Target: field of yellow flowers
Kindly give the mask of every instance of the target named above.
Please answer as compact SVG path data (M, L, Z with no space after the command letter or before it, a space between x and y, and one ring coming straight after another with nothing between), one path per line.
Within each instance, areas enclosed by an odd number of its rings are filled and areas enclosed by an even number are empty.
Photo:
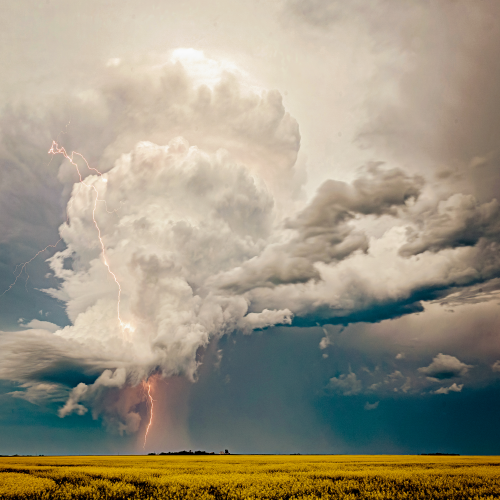
M136 456L92 457L0 457L0 499L256 499L403 499L479 500L500 498L500 457L384 456L256 456L217 455L213 456Z

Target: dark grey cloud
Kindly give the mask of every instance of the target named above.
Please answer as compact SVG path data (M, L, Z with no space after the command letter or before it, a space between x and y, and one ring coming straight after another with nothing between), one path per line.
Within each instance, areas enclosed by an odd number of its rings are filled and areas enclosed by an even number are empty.
M433 360L429 366L419 368L418 371L426 376L440 380L461 377L467 374L472 365L468 365L462 362L456 357L439 353Z
M494 278L474 285L453 288L444 297L436 299L436 301L444 306L453 307L468 304L475 304L485 302L490 302L494 300L498 297L500 288L500 278Z
M0 343L2 352L0 370L1 379L31 384L36 381L61 385L70 387L80 382L93 382L101 372L104 367L113 367L114 363L102 355L102 350L97 346L90 348L74 340L63 338L45 330L26 330L17 332L0 332ZM116 359L116 367L121 363Z
M381 82L392 82L389 92L367 93L365 100L367 115L365 123L360 125L358 138L363 147L373 149L374 155L408 167L409 171L422 173L428 179L424 193L403 223L407 226L407 241L400 245L400 254L409 258L429 252L454 260L455 272L415 288L404 300L376 301L373 308L364 306L367 312L349 313L349 320L366 320L390 316L398 303L412 305L419 311L419 300L441 299L459 292L470 301L486 299L481 284L493 289L500 271L498 257L498 195L500 187L500 165L496 138L500 135L500 94L496 83L500 76L500 65L497 55L497 47L500 41L500 28L493 20L500 14L498 3L493 1L471 4L465 1L449 1L412 4L382 0L373 2L339 2L335 0L290 0L284 3L285 20L303 33L306 40L311 34L328 46L335 43L341 29L348 27L366 39L371 56L379 63L373 76L374 89ZM328 306L317 309L321 317L328 317Z
M49 131L43 123L42 118L34 117L26 107L11 107L2 110L0 121L0 164L2 172L0 179L0 210L2 214L0 222L0 243L17 240L28 234L39 242L48 240L43 233L48 228L55 228L63 220L64 212L63 206L59 198L61 186L57 179L58 162L49 165L50 158L45 154L51 141ZM53 235L53 230L49 232Z
M388 169L379 164L372 164L360 170L359 177L350 184L344 182L329 180L322 185L313 199L304 209L295 216L285 221L284 228L293 232L286 244L272 244L265 249L263 253L221 279L221 287L239 293L260 287L273 287L285 284L305 283L311 280L320 280L320 273L313 265L319 262L327 264L345 259L357 251L366 252L369 246L368 238L364 232L357 229L353 223L357 217L390 215L395 216L406 207L406 203L419 197L424 181L421 176L410 176L398 168Z
M55 251L64 248L62 242L55 248L49 248L44 252L24 270L16 266L33 258L37 253L48 245L54 245L59 239L57 228L65 219L64 201L61 196L64 187L57 177L60 161L51 162L47 154L47 146L59 131L53 125L50 120L44 121L43 113L38 107L13 103L1 110L0 117L0 294L7 290L20 272L18 283L8 296L4 295L0 298L0 328L15 328L16 321L28 312L32 315L41 309L54 314L49 320L64 321L64 313L56 307L54 311L40 293L36 293L33 289L42 286L45 281L44 277L50 270L44 260L51 256ZM51 284L56 285L56 281L50 280Z
M295 218L287 223L287 227L298 232L298 237L291 243L295 255L308 258L313 262L319 261L327 263L345 258L356 250L366 251L368 244L367 238L348 225L357 215L368 216L395 215L410 199L417 200L424 182L422 177L408 175L400 169L384 169L381 165L371 164L361 171L360 176L349 185L343 182L328 180L319 188L316 196L306 208Z
M127 364L119 355L112 359L104 353L102 345L97 342L93 346L41 330L26 330L13 333L0 332L0 378L18 383L16 390L8 393L13 397L44 407L57 403L59 418L72 414L83 415L89 410L83 403L90 406L93 419L102 418L104 424L109 430L120 434L137 432L142 417L139 412L143 409L144 391L128 365L128 374L123 366Z
M433 212L420 214L421 231L409 231L408 243L402 246L400 251L402 255L415 255L427 251L435 252L447 248L454 248L460 246L475 246L480 239L498 242L500 235L500 207L496 199L481 204L471 195L463 195L458 193L445 200L440 201Z

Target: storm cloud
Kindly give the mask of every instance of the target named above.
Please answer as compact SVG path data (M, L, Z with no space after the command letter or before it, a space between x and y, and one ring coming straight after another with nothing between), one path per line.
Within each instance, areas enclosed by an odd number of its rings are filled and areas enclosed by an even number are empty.
M36 288L65 309L67 324L41 314L18 322L21 331L0 333L0 378L19 384L11 396L37 404L57 403L59 417L90 414L121 434L132 434L140 428L144 380L181 376L195 383L212 347L235 332L247 334L281 325L302 328L304 333L321 325L343 325L325 332L319 352L326 364L343 345L338 338L364 328L374 333L360 342L348 352L362 352L368 360L349 367L332 367L317 385L328 397L349 396L347 400L393 395L404 397L459 393L463 387L494 379L500 354L493 332L500 277L499 166L496 138L500 132L498 78L500 71L496 49L500 31L491 21L499 8L493 3L438 2L423 5L305 0L280 2L280 24L302 40L332 52L347 33L371 41L356 66L365 77L366 96L353 98L353 114L360 159L344 165L334 157L326 160L328 175L305 176L306 154L318 159L320 150L290 110L304 117L323 106L329 119L314 125L327 135L328 148L340 136L331 102L309 90L311 104L301 107L288 93L253 79L240 64L190 48L144 57L112 57L99 64L96 78L26 105L13 104L4 110L0 128L1 194L0 244L12 246L3 258L2 279L11 284L10 265L29 257L61 236L60 246L47 257L51 272L43 286L38 275ZM102 175L81 167L85 184L79 183L74 166L60 156L45 157L53 139L83 155ZM488 307L482 332L459 330L463 310L468 307L475 325ZM99 197L95 213L105 251L104 257L92 215L96 192ZM118 288L106 263L120 282L120 322L117 316ZM421 318L433 316L434 323L419 328ZM474 357L467 352L479 337ZM341 63L333 78L343 79ZM365 404L366 411L377 408L378 402ZM455 352L453 338L462 339Z
M103 176L82 170L85 182L72 184L66 218L59 231L66 247L48 260L59 285L44 291L64 304L71 325L57 331L24 331L27 341L20 346L21 335L4 334L3 377L26 384L33 393L42 373L51 380L57 379L57 368L73 364L83 374L58 414L63 417L74 412L83 416L91 406L95 418L102 414L122 432L132 432L139 427L140 416L134 409L138 395L128 407L105 409L103 391L128 391L158 372L164 377L182 375L196 381L200 353L212 340L235 331L246 332L294 322L350 323L362 320L374 321L420 311L420 297L439 289L442 297L455 286L480 281L481 268L474 273L470 266L484 266L485 245L496 237L496 201L478 205L471 196L458 194L437 204L435 215L423 216L432 187L423 177L375 162L361 168L352 183L326 180L309 203L294 212L300 191L300 178L293 179L300 138L295 120L284 110L279 92L245 86L245 76L192 51L175 51L171 62L159 68L138 67L131 77L123 73L126 63L113 62L101 87L78 98L91 107L99 105L99 117L111 132L92 153ZM347 396L360 393L362 384L353 373L331 378L328 387ZM106 267L93 218L93 202L107 261L120 282L120 312L125 328L117 320L117 285ZM365 224L384 218L392 219L396 224L378 237L368 235ZM74 166L64 160L59 167L59 179L71 186ZM438 379L452 372L436 368L441 356L421 372ZM159 139L160 135L172 138L164 145L138 139L144 136ZM34 361L32 356L41 346L51 353ZM82 134L82 150L96 138ZM43 329L43 322L29 324ZM94 202L94 195L107 204ZM425 252L425 259L413 256Z

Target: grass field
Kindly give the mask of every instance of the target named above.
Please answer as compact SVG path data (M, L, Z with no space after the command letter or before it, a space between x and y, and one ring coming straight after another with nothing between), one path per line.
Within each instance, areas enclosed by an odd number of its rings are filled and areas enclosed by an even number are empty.
M207 457L156 456L76 457L0 457L0 499L209 499L305 499L322 498L361 499L500 499L500 457L361 456L215 456Z

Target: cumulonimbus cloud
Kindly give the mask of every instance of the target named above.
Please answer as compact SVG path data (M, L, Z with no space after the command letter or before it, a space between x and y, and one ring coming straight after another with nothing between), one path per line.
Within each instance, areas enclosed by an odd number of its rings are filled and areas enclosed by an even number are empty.
M428 218L421 219L430 204L420 201L427 188L423 177L407 174L400 168L373 163L360 170L352 184L327 179L310 202L297 210L301 177L294 174L301 139L297 123L285 110L279 92L251 87L243 76L200 56L183 61L177 60L153 69L140 66L133 74L122 63L111 65L101 87L79 95L78 109L86 111L104 132L98 138L93 127L82 127L82 153L90 152L104 176L87 175L84 185L74 181L72 164L60 163L59 178L69 186L68 219L59 229L66 247L49 260L60 285L44 291L64 303L72 324L53 333L42 328L0 334L0 377L24 384L27 401L60 396L56 388L66 387L67 398L59 413L61 418L72 413L101 415L121 432L135 432L141 422L136 406L142 398L138 385L154 373L166 377L179 374L195 380L201 351L213 340L237 330L246 332L278 325L375 321L421 310L420 300L451 289L490 279L500 272L497 252L496 203L481 204L464 197L442 199ZM87 186L93 186L103 201L95 212L109 264L121 287L120 315L132 328L123 331L117 319L117 286L105 264L92 215L95 191ZM439 379L450 373L464 374L470 366L441 355L420 372ZM345 395L359 394L362 385L354 373L330 379L329 388ZM362 225L384 218L394 220L394 226L377 236L367 234ZM127 405L105 395L128 392ZM70 381L60 379L69 367L79 375ZM443 217L454 221L443 229Z

